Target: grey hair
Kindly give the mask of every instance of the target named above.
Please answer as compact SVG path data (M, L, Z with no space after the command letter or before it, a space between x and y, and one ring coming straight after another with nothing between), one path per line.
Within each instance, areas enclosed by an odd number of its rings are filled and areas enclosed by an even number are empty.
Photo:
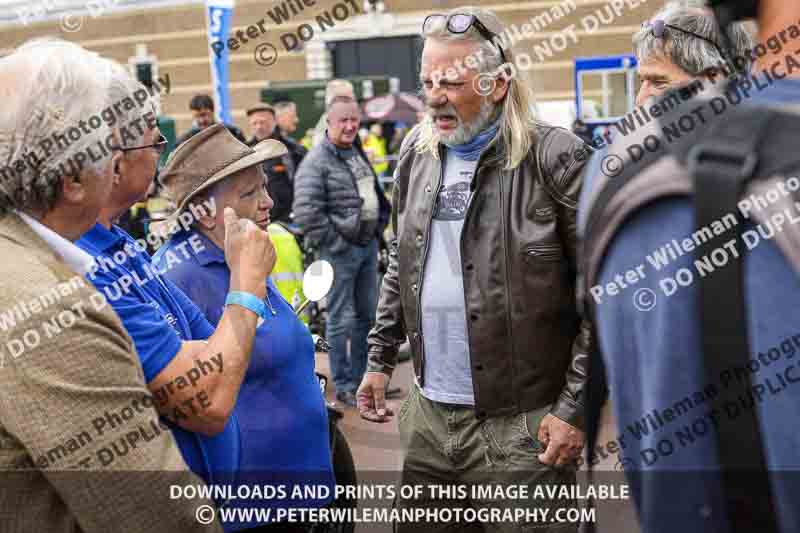
M277 103L273 104L275 110L276 116L284 113L296 108L296 104L294 102L286 100L288 101L281 101Z
M637 59L640 63L655 56L663 56L691 76L699 76L710 69L725 65L725 61L716 48L705 40L666 27L663 39L656 38L648 28L644 27L633 36L633 42ZM651 20L661 19L666 23L702 36L718 44L722 48L720 30L712 11L695 2L670 2L654 15ZM728 28L727 35L733 49L726 52L738 67L749 70L752 62L750 53L755 43L753 37L745 23L735 23Z
M533 103L533 91L524 69L513 69L514 75L508 78L509 87L504 99L499 105L499 133L491 143L499 143L498 158L505 158L505 168L509 170L516 168L529 154L536 141L536 120ZM483 46L489 54L477 54L478 73L498 72L503 60L495 50L501 40L497 39L490 43L473 27L463 34L454 34L447 29L445 23L434 25L422 34L425 40L431 39L443 41L465 42L475 42L475 53ZM417 153L428 152L438 158L439 136L436 132L430 115L426 114L424 118L416 127L419 132L415 146ZM459 13L475 15L487 28L498 36L504 33L505 26L493 11L473 6L453 8L448 14ZM508 63L514 65L514 55L511 49L504 47L503 51Z
M353 84L350 81L342 79L333 79L326 84L325 95L325 107L327 108L332 104L333 99L339 96L349 96L354 97L355 91Z
M0 214L12 209L27 211L48 211L55 205L64 179L89 173L101 176L107 173L113 155L108 146L117 145L128 146L141 144L147 118L154 120L157 98L135 80L122 66L72 43L57 39L44 38L28 41L0 61L0 94L4 109L0 117ZM139 127L129 127L138 122Z

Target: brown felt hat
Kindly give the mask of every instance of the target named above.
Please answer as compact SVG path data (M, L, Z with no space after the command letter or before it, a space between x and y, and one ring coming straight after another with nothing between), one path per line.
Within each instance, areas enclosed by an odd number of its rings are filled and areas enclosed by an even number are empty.
M196 134L176 148L170 155L159 175L159 180L164 187L167 195L177 206L175 217L184 210L192 198L202 191L238 172L261 163L272 158L281 156L289 152L284 144L274 139L268 139L260 142L252 147L247 146L234 137L223 124L217 123Z

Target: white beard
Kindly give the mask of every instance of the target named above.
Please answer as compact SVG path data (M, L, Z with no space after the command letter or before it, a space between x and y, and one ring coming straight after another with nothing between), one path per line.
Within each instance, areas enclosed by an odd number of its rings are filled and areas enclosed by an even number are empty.
M479 113L471 123L464 124L459 116L456 115L458 121L457 126L451 133L443 133L437 130L441 142L446 146L450 147L467 143L474 139L480 133L486 129L493 121L493 117L496 107L487 97L482 100Z

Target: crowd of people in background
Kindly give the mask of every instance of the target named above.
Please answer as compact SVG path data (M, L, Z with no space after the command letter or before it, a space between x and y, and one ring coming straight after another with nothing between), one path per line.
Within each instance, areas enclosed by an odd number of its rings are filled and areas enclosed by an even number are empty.
M313 147L324 139L327 126L324 111L315 128L306 130L302 138L295 138L299 121L297 105L290 100L278 100L273 103L258 103L246 109L245 113L250 133L249 139L238 125L222 124L238 140L250 146L267 139L274 139L284 144L288 149L288 154L264 163L264 170L269 179L269 192L275 203L272 212L272 221L291 224L294 177L303 159ZM358 141L383 186L384 191L390 191L394 160L404 138L413 124L395 123L391 129L392 139L385 138L382 123L363 121L360 125ZM163 205L160 185L156 183L148 193L147 198L133 205L130 210L120 215L119 225L138 238L145 237L150 228L150 224L164 219L170 212ZM192 97L189 104L192 120L191 128L176 138L172 146L177 147L201 131L217 123L215 104L211 96L206 94L199 94ZM355 98L354 88L348 80L330 80L326 87L326 107L334 96L343 95Z
M0 113L0 160L6 162L0 193L0 298L4 311L0 341L14 353L0 361L0 467L15 486L0 501L3 529L57 532L308 531L311 525L249 518L222 523L213 519L214 508L328 508L332 493L316 490L296 498L167 497L176 485L335 487L326 405L314 375L315 343L281 286L298 272L276 270L289 255L271 234L294 225L335 271L326 330L337 399L370 422L387 423L396 415L386 402L402 344L410 345L414 382L396 416L403 446L401 483L440 487L505 485L559 488L535 498L418 494L394 499L400 510L508 509L525 511L523 520L483 523L461 520L397 521L396 532L502 531L578 532L577 521L558 521L558 512L576 507L577 461L587 442L592 459L601 407L609 394L643 531L798 531L797 471L800 445L796 355L800 229L787 224L780 236L746 252L736 238L725 245L744 257L646 310L638 298L598 298L595 289L618 295L622 279L656 295L662 283L631 268L663 243L693 242L699 224L738 207L740 196L800 171L793 143L800 70L790 47L769 45L772 57L757 56L747 29L733 22L758 16L760 44L799 33L800 6L781 0L716 2L714 10L671 2L632 36L642 82L637 104L646 105L693 80L705 80L733 55L747 58L721 87L708 86L696 102L719 102L769 77L764 90L714 124L709 120L665 150L632 162L624 140L594 151L590 127L576 120L576 133L539 121L532 104L534 92L525 72L509 79L497 73L516 53L502 47L483 64L442 80L442 73L483 47L492 49L506 26L492 10L466 6L424 18L420 77L427 110L413 130L401 124L389 140L380 124L366 125L351 82L334 79L326 88L324 112L315 129L297 142L298 107L290 101L259 103L246 110L251 139L234 125L217 123L213 99L199 94L190 100L193 123L162 165L168 142L154 120L158 94L122 109L117 123L103 122L73 143L51 151L41 140L143 90L123 67L75 44L56 39L31 40L0 60L0 89L8 112ZM164 244L152 255L135 235L155 230L139 217L149 194L171 201ZM688 411L687 401L705 430L680 450L662 450L675 426L646 428L644 416L672 419ZM736 225L737 237L791 212L788 200ZM697 268L696 254L685 253L663 268L662 274ZM382 279L377 263L388 227L394 231ZM97 144L108 149L81 165L64 165ZM488 95L474 91L475 81L492 72L496 77ZM604 165L610 156L628 164L612 177ZM395 182L390 203L382 182L391 174ZM212 521L204 526L197 508L212 508ZM634 134L657 136L657 120ZM705 400L709 377L723 381ZM557 516L539 522L543 509Z

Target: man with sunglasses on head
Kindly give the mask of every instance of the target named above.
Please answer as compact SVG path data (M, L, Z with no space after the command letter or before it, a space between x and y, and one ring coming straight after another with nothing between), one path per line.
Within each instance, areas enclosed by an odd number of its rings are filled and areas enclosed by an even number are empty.
M369 367L357 395L362 418L381 423L392 418L382 391L397 362L397 347L409 336L416 382L398 414L401 438L405 449L402 484L426 486L421 499L397 498L399 508L446 508L466 512L502 510L530 512L518 520L500 522L485 515L476 523L454 515L421 523L398 523L398 531L519 531L529 526L543 532L578 531L575 523L555 523L558 515L576 504L569 497L558 500L531 496L538 485L563 486L575 483L575 460L583 447L583 392L589 329L579 316L575 304L576 243L575 224L580 170L591 149L569 131L539 122L532 113L532 89L523 77L506 77L499 67L515 55L508 48L495 54L489 44L505 27L492 11L469 7L427 17L423 26L424 45L420 76L428 109L425 119L410 132L402 145L395 177L393 223L397 232L382 285L375 327L369 337ZM529 497L504 492L512 485L531 490Z
M666 5L651 19L645 22L632 39L638 64L638 72L641 85L635 103L640 106L649 98L660 95L669 89L686 84L693 79L710 75L715 82L722 78L721 68L726 63L719 45L719 31L712 11L701 6L686 6L682 3L673 2ZM750 65L750 51L754 45L752 37L743 23L732 24L728 34L733 46L731 52L743 70L748 70Z
M633 36L632 40L637 61L640 86L636 99L636 106L643 106L649 99L659 97L668 90L684 86L695 80L710 80L711 85L723 83L726 78L725 71L732 77L737 60L740 70L747 71L751 68L751 51L754 45L753 38L745 23L733 23L727 31L731 49L726 55L720 47L721 40L718 27L712 11L704 6L705 2L701 0L689 2L675 1L669 2L651 18L642 23L641 29ZM601 168L601 163L609 155L605 141L595 135L597 151L583 170L587 176L595 175ZM611 126L607 138L611 142L619 137L617 127Z
M644 533L691 532L800 532L800 508L797 504L800 458L800 369L797 365L800 321L796 225L797 187L787 190L785 183L797 182L797 105L800 101L800 62L796 59L800 34L800 3L781 0L711 0L713 35L720 36L723 27L733 43L714 37L733 63L737 52L735 21L758 19L757 50L763 50L750 71L735 79L703 84L706 88L662 117L613 142L609 152L622 162L620 171L609 177L598 171L585 173L581 206L583 300L596 328L596 351L592 353L587 398L587 429L595 429L605 376L616 422L620 453ZM714 47L668 29L661 41L645 33L638 36L676 61L696 65L696 73L718 61ZM666 140L666 126L695 109L707 119L671 142ZM628 148L651 135L662 147L633 161ZM671 7L658 16L677 24L692 16L680 7ZM636 286L623 289L616 283L639 265ZM793 217L793 223L782 226L773 215ZM794 38L794 46L776 46L777 39ZM686 61L712 55L706 65ZM709 257L716 258L710 271L703 266ZM718 263L721 249L728 255L725 263ZM682 49L687 58L676 57L674 51ZM589 446L596 436L589 430Z

